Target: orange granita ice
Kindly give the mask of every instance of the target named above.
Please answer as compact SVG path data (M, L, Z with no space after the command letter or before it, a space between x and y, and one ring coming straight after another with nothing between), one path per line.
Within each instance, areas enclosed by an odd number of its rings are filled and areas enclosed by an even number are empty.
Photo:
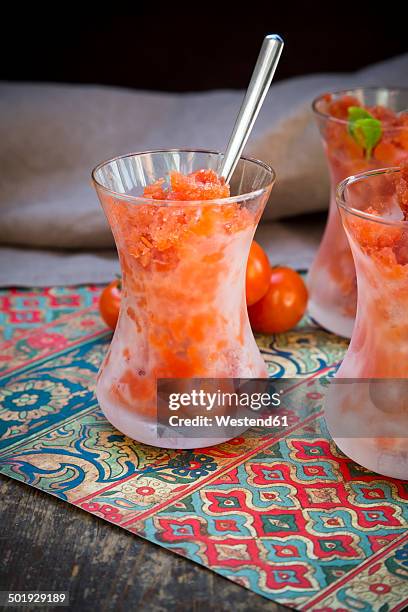
M337 98L331 94L326 94L321 100L318 107L318 111L340 121L328 123L326 136L329 154L338 159L339 163L343 155L345 163L354 160L354 169L350 165L349 170L355 172L361 171L369 167L379 167L378 164L387 166L398 165L408 158L408 112L395 112L391 109L381 105L370 106L362 104L355 96L347 95ZM377 122L378 130L373 122L369 127L371 133L364 132L358 123L353 125L351 111L357 108L365 111L365 115L361 115L360 119L371 119Z
M402 211L404 216L404 220L408 220L408 162L401 166L401 170L398 174L395 183L397 197L399 205Z
M377 378L407 378L408 370L407 350L408 342L408 232L404 209L408 192L408 169L404 167L401 171L385 170L350 179L345 189L344 206L340 206L340 211L353 252L358 281L358 308L351 343L338 375L344 378L364 379ZM372 426L377 416L384 425L384 412L393 411L393 417L401 413L394 398L390 397L388 409L363 414L364 404L352 401L348 404L355 407L355 414L362 414L362 430L364 420ZM377 435L383 435L380 427ZM380 199L373 197L381 193Z
M126 202L114 201L112 206L105 207L107 216L120 237L118 244L125 269L127 258L132 257L132 267L137 263L146 268L167 271L177 265L187 246L199 236L233 234L250 226L259 220L250 209L242 206L237 201L222 203L230 194L229 185L212 170L204 169L185 175L174 171L170 172L168 183L164 177L144 188L143 197L151 200L151 204L141 200L141 204L130 208ZM216 253L203 256L218 257Z
M376 185L379 196L376 201L374 194L370 194L374 204L364 209L365 213L372 215L372 219L362 218L351 216L346 221L346 225L364 253L368 255L379 263L379 265L384 266L395 274L401 275L401 266L405 266L408 262L408 239L407 230L397 221L406 221L408 216L408 162L401 169L395 176L384 176L383 184L380 183L381 176L377 176ZM397 223L391 224L379 222L385 213L393 208L395 212L393 219ZM397 214L401 210L401 217Z
M187 201L209 200L229 197L230 193L229 186L222 177L218 177L215 171L210 169L204 169L185 175L175 171L169 172L170 186L166 188L164 178L160 179L151 185L146 186L143 193L144 197L160 200Z
M314 101L315 117L320 131L330 171L331 192L329 214L325 231L317 254L308 275L309 295L309 311L312 317L324 327L340 335L350 337L353 329L357 298L357 286L354 261L337 209L336 196L336 186L348 177L361 173L386 167L399 166L408 160L408 104L401 92L380 91L359 89L325 94ZM374 226L366 220L367 228L362 230L363 235L359 237L367 244L388 242L388 230ZM370 204L377 215L383 214L382 202L387 200L389 194L375 190L367 199ZM401 247L398 251L398 261L406 260ZM389 102L392 107L374 104L378 100ZM394 213L398 216L394 194Z
M114 234L121 262L123 281L121 312L109 360L98 383L99 395L105 403L151 419L156 415L156 378L231 377L260 377L265 375L266 369L252 336L246 312L245 293L245 258L266 199L259 195L249 203L239 197L225 200L230 194L229 186L212 170L204 169L185 175L174 171L145 188L139 201L131 202L103 194L102 202Z

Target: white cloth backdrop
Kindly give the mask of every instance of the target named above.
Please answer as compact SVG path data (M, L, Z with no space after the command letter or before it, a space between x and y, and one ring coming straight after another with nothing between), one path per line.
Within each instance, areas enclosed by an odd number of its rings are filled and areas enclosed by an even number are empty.
M43 285L108 281L118 269L111 234L90 181L90 170L100 161L121 153L167 147L192 147L222 150L225 146L243 95L242 91L219 91L189 94L170 94L142 92L97 86L19 84L3 83L0 87L0 285ZM328 201L328 177L321 146L310 108L311 101L317 94L329 90L366 85L408 86L408 54L350 74L313 75L279 82L273 85L256 124L246 152L271 164L277 171L278 180L264 215L265 221L326 209ZM320 226L306 221L300 220L266 224L260 229L260 240L267 248L273 262L286 263L304 268L309 264L319 239Z

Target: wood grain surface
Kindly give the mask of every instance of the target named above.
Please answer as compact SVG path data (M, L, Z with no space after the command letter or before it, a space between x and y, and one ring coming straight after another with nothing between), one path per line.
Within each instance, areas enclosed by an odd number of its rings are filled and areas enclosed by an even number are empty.
M81 612L97 612L130 610L162 612L181 611L253 612L258 611L278 612L289 609L278 605L227 580L204 568L42 492L0 475L0 590L68 590L70 597L69 610ZM68 608L45 608L63 611ZM8 611L18 608L4 608Z

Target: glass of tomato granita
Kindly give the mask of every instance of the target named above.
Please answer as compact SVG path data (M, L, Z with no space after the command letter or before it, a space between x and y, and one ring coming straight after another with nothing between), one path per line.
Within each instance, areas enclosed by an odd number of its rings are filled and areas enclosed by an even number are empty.
M356 308L356 276L350 249L343 230L336 206L335 190L338 183L350 175L379 168L398 165L408 159L408 90L377 88L366 88L343 91L321 95L313 102L313 109L321 135L328 162L331 180L331 195L328 219L324 235L316 257L309 272L308 281L310 299L309 310L312 317L325 328L344 337L351 337Z
M348 456L369 469L392 477L408 479L408 166L401 168L382 169L353 176L340 183L337 193L340 214L351 249L357 273L358 299L356 319L349 348L326 397L326 418L332 435L338 445Z
M252 333L248 320L245 295L245 269L252 238L275 180L274 171L261 161L241 157L229 186L216 174L222 158L221 153L199 150L164 150L125 155L99 164L93 172L94 184L113 233L119 256L122 274L122 299L119 319L112 342L99 374L96 393L102 409L109 421L124 433L143 443L176 448L198 447L221 442L221 439L157 438L157 379L228 378L258 378L267 376L267 370Z

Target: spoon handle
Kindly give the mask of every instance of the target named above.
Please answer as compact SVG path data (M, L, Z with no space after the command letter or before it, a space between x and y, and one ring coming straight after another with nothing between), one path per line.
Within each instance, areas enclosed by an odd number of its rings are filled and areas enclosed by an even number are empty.
M283 40L277 35L267 35L264 40L245 96L238 115L225 153L220 171L220 175L225 178L226 183L229 182L245 145L247 141L272 80L283 48Z

